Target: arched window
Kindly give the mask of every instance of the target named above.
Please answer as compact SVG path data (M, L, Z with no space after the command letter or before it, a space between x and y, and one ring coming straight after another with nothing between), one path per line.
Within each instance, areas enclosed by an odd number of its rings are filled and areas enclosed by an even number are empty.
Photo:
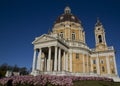
M102 36L100 35L98 36L99 42L100 43L102 43Z
M62 39L63 37L63 32L59 32L61 33L59 34Z
M72 40L75 40L75 33L73 31L72 36Z

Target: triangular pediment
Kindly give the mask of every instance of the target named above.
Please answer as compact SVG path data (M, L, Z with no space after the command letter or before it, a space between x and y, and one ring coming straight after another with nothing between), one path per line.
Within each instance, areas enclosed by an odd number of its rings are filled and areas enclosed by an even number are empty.
M55 39L55 38L46 34L43 34L42 36L35 38L35 39L32 43L32 44L45 42L49 42L57 39Z

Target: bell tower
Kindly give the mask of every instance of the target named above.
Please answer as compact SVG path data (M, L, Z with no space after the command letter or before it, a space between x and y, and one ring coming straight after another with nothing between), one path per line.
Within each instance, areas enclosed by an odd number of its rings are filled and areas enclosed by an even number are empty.
M107 46L105 37L105 33L104 28L102 24L98 18L97 17L97 21L95 25L95 30L94 31L95 35L96 47L96 51L103 51L107 49Z

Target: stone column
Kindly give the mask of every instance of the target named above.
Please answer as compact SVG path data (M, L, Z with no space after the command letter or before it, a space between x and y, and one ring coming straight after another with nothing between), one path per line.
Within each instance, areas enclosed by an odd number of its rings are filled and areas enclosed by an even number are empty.
M64 60L63 58L64 62L64 72L66 69L66 59L65 55L66 57L65 52L64 50L64 58L63 56Z
M66 54L66 71L68 71L68 54Z
M83 73L85 73L85 62L84 53L83 56Z
M72 72L72 52L70 52L70 57L69 55L70 59L70 72Z
M116 63L115 54L112 55L114 55L113 58L115 71L115 74L118 75L118 73Z
M47 66L47 71L50 71L50 69L51 63L50 65L51 59L51 47L49 47L48 57Z
M57 46L55 46L55 50L54 63L54 71L57 71Z
M47 69L46 65L47 67L46 63L47 65L47 59L48 58L44 57L44 69L45 73L47 70L46 67Z
M32 67L32 71L33 73L36 68L36 49L34 50L33 61Z
M81 29L80 32L80 38L84 37L82 36L83 34Z
M107 69L107 73L110 74L110 67L109 58L110 57L106 56L106 61Z
M41 71L43 71L43 59L41 59Z
M61 49L59 47L59 52L58 63L58 71L61 71Z
M86 55L87 57L87 73L88 71L88 54Z
M41 70L41 47L39 50L37 63L37 70Z
M96 58L97 68L97 74L100 74L100 70L99 59L99 55L98 53Z
M92 58L90 58L91 67L91 71L93 74L93 62Z

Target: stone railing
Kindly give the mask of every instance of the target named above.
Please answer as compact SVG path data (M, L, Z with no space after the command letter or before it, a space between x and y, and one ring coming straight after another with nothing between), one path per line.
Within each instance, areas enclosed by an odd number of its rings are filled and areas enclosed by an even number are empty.
M115 47L112 46L108 47L108 50L114 50L114 48Z
M107 50L114 50L114 47L112 46L108 47L107 46ZM94 48L90 50L93 52L95 52L95 48Z
M68 42L68 45L74 47L79 47L89 49L89 47L88 47L82 43L80 42Z

